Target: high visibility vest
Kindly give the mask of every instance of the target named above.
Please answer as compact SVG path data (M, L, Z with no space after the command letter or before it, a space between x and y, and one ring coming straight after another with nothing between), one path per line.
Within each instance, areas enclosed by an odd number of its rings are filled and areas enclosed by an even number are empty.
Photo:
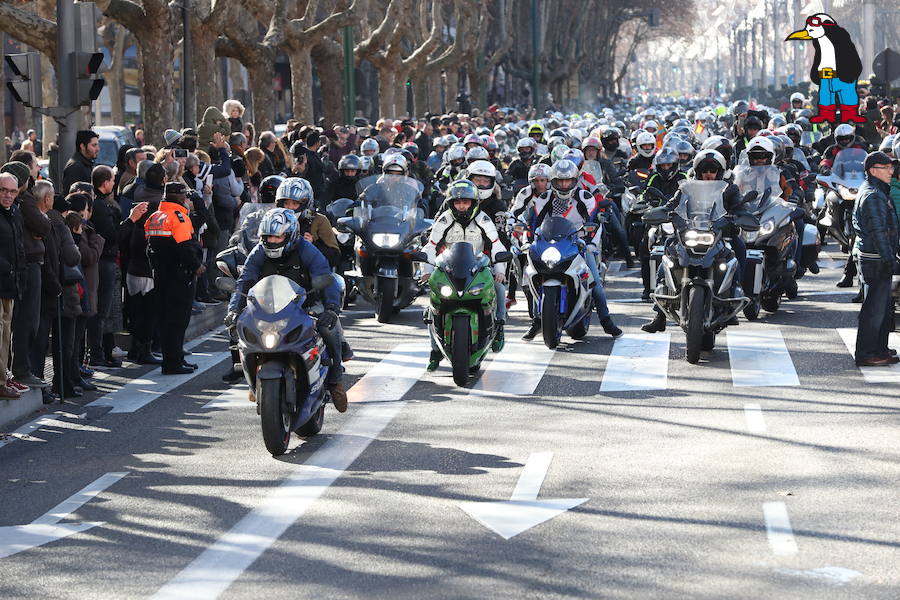
M145 235L148 241L153 239L165 238L172 239L176 244L191 240L193 233L193 227L186 208L176 203L163 201L160 205L158 210L152 214L145 224Z

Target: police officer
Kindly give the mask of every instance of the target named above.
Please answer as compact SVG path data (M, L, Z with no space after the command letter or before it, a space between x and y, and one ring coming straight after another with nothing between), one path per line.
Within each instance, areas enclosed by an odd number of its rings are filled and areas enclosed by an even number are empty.
M194 278L201 266L201 251L195 236L187 205L187 187L181 182L166 183L164 200L145 223L145 232L148 242L148 252L153 272L154 285L161 306L160 339L163 357L162 374L191 374L197 367L185 362L183 354L184 334L190 320L192 304Z

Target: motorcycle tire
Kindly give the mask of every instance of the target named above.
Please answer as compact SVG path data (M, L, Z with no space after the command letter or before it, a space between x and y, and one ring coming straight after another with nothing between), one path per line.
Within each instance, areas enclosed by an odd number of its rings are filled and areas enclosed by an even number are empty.
M313 416L303 425L296 431L299 437L311 437L317 434L321 431L323 425L324 419L325 404L323 403Z
M381 323L388 323L394 313L394 300L396 295L397 283L397 279L379 278L377 282L376 297L377 303L375 308L377 321Z
M567 333L572 339L579 340L583 339L588 333L588 328L586 324L582 321L574 325L566 331Z
M560 288L556 286L552 286L543 288L542 325L542 335L545 345L550 349L555 349L558 345L560 336L559 329L559 314Z
M781 297L779 293L778 295L771 295L761 296L760 300L760 304L763 310L772 313L778 312Z
M261 425L264 443L267 449L273 457L282 455L286 452L290 438L291 428L291 416L283 414L282 407L285 388L283 379L259 379L257 385L256 397L260 409Z
M469 365L471 332L470 331L470 322L467 315L454 315L452 325L451 353L452 361L452 372L454 381L459 387L464 387L468 384L470 373Z
M686 330L686 347L685 356L688 363L696 364L699 360L703 344L705 308L704 294L703 290L697 287L690 289L687 310L688 316Z
M748 321L754 321L759 318L760 308L760 304L758 300L752 300L750 304L749 304L744 308L743 313L745 317Z
M708 332L703 334L701 348L704 351L712 351L715 345L716 337L716 333L712 332Z

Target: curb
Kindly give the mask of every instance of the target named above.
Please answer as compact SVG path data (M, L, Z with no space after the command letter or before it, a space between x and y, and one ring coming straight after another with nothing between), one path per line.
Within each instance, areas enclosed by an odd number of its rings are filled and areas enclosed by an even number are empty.
M30 389L18 399L0 399L0 431L7 425L40 409L43 407L41 389Z

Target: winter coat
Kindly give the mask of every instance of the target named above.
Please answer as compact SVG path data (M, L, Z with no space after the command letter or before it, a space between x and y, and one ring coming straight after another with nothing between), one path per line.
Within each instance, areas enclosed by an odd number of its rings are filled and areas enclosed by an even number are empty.
M898 217L888 196L890 189L888 184L868 175L859 190L853 213L852 221L856 237L854 254L862 258L878 260L890 268L897 260L900 227Z
M895 211L900 219L900 179L896 178L892 178L890 186L890 197L892 200L895 210Z
M63 265L72 266L80 264L80 253L62 215L57 210L51 210L46 214L51 223L51 231L45 240L45 254L42 269L42 305L55 312L56 301L63 292L61 279Z
M63 196L67 195L72 184L78 182L84 182L91 183L91 176L94 165L94 161L85 157L81 153L76 151L72 158L68 161L64 168L63 175L63 187L59 191Z
M81 255L81 265L84 276L83 288L84 298L84 316L93 316L97 311L97 299L99 280L99 261L104 248L104 238L98 234L90 224L86 223L82 226L82 234L72 234Z
M202 121L198 129L198 147L203 148L209 145L212 141L214 132L218 131L227 138L232 131L229 119L216 107L208 107L204 113Z
M51 227L49 219L38 209L36 200L29 190L25 190L16 200L23 220L24 233L23 240L26 262L31 263L39 263L43 261L44 251L44 244L43 239L50 233Z
M17 205L13 204L9 209L0 207L0 298L9 299L18 299L21 291L21 278L26 262L23 238L23 227L22 218Z
M102 196L98 193L94 202L91 222L95 231L104 241L100 259L107 261L116 261L118 256L118 242L117 231L118 225L122 218L120 206L113 200L112 195Z

